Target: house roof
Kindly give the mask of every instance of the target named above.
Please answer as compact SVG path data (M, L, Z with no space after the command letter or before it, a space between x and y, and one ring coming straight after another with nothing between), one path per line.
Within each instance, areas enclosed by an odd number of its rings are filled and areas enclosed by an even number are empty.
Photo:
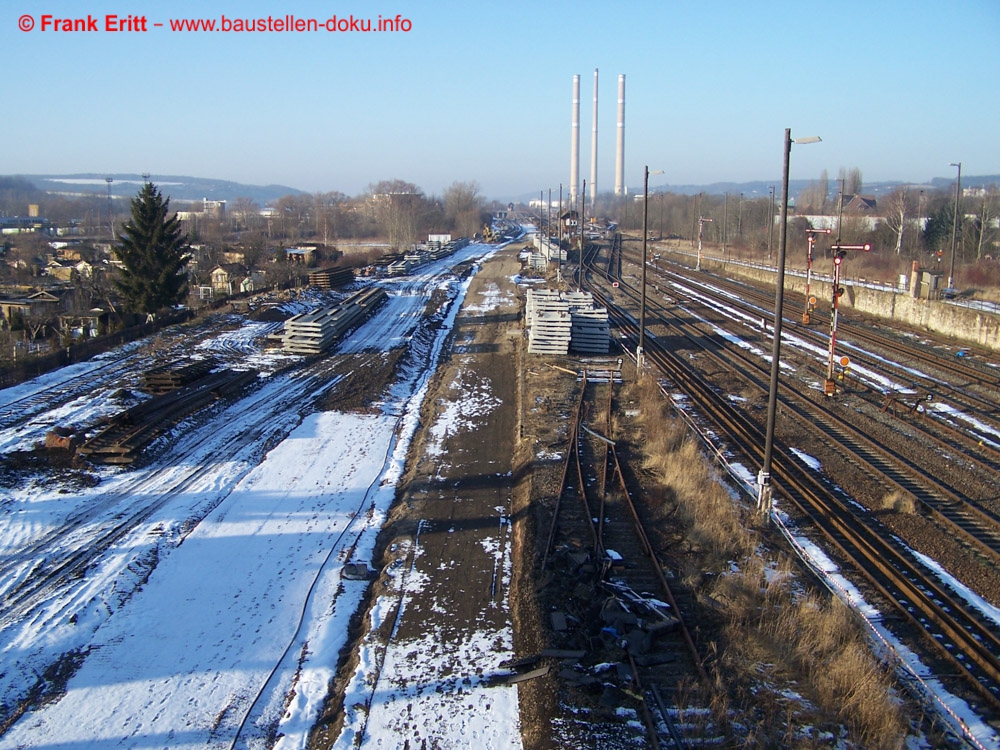
M873 212L877 210L877 201L874 195L864 195L857 194L853 195L844 195L842 199L846 202L843 205L844 210L863 212Z

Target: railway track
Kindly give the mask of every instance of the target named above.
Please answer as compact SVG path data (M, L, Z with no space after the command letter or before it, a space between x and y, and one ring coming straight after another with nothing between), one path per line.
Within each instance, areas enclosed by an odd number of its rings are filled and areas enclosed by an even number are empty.
M865 429L836 406L836 402L817 403L794 389L785 389L781 395L783 407L793 410L801 423L814 432L816 438L844 452L849 461L861 467L874 480L904 493L922 506L923 512L935 519L947 533L956 535L985 556L994 567L1000 566L1000 517L991 503L983 503L967 494L965 476L958 476L959 484L951 484L933 475L929 468L898 450L890 449L871 438ZM686 319L652 299L647 304L661 319L670 321L671 329L683 333L692 347L698 348L722 367L738 371L766 393L768 374L759 358L750 356L742 348L725 346L715 338L707 346L705 334ZM988 457L977 456L976 451L989 451L987 447L942 439L934 430L916 424L914 430L922 439L934 445L967 468L976 468L981 476L992 477L994 483L1000 483L1000 466Z
M782 407L795 415L801 424L813 432L816 437L844 454L848 460L861 468L874 480L897 490L912 498L948 532L958 535L988 559L992 565L1000 569L1000 518L991 510L967 496L961 489L950 486L937 478L917 462L898 451L888 448L870 437L864 428L849 420L825 403L819 403L804 396L795 389L785 389L780 396ZM669 321L672 329L683 333L694 348L699 348L722 367L736 370L763 392L767 392L769 374L759 358L749 356L740 347L726 348L706 344L703 333L682 316L677 315L654 301L649 307L663 319ZM982 469L995 472L995 467L979 462Z
M219 431L202 431L193 439L185 442L171 465L129 477L108 492L100 495L66 518L65 523L38 537L0 560L0 580L7 581L0 616L3 627L26 616L97 562L103 554L163 508L188 492L219 463L232 459L252 446L270 444L282 427L275 411L288 412L287 405L322 393L335 386L341 377L342 357L317 360L303 373L288 378L281 390L281 402L276 402L272 393L265 391L251 393L245 400L246 409L258 413L252 429L243 431L224 442L223 453L213 452L214 465L193 460L205 447L219 443ZM167 487L152 495L144 489L151 484L161 485L164 481ZM136 498L152 498L144 503L136 503ZM378 353L368 353L366 358L377 359ZM357 358L351 357L351 365L356 366Z
M924 637L924 643L937 657L949 663L994 711L1000 708L1000 647L994 623L985 621L982 615L940 582L904 545L860 512L837 489L815 477L787 447L778 445L772 471L779 495L815 524L833 545L847 564L860 572ZM646 355L677 388L688 395L699 412L712 421L732 450L743 451L752 464L760 464L763 441L762 429L658 341L647 335ZM616 323L628 336L633 347L638 333L634 317L620 308L608 295L594 288L595 298L611 311ZM995 553L995 537L985 546ZM602 269L593 274L604 275Z
M670 717L696 704L703 709L710 705L709 679L694 640L684 621L684 610L692 611L693 603L684 597L678 598L671 589L625 475L615 441L608 437L612 430L617 371L583 371L578 404L570 420L570 447L563 464L562 485L552 511L542 564L543 575L555 575L559 581L574 581L571 592L563 601L565 609L553 615L554 639L566 654L591 652L596 643L599 654L590 657L617 662L617 671L603 680L630 696L645 730L645 742L651 747L686 747L683 732ZM569 674L569 684L584 683L584 676Z
M979 364L979 360L989 361L990 355L982 351L974 358L962 360L951 354L943 341L931 346L881 331L879 326L841 316L838 337L841 353L849 353L853 367L861 367L878 374L887 384L882 388L866 385L859 380L852 381L850 387L853 392L867 392L876 397L871 401L883 409L894 404L911 407L904 411L933 416L934 424L962 443L962 449L988 453L994 461L1000 456L1000 444L995 436L1000 432L1000 370ZM769 305L773 308L773 298L754 287L731 280L713 276L709 285L663 268L654 272L656 278L672 286L673 291L687 297L685 306L713 306L709 298L721 289L730 293L723 305L739 310L749 319L773 321ZM816 322L809 327L786 319L790 331L823 352L828 348L829 315L815 309L812 314ZM704 289L704 294L685 294L685 290ZM961 429L948 425L949 421L961 425ZM790 304L785 310L800 308Z

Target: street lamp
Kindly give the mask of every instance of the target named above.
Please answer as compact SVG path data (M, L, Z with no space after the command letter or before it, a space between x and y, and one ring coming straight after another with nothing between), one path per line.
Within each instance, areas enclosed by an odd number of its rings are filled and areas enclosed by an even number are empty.
M700 217L698 221L699 226L698 239L698 253L697 257L696 270L701 271L702 249L703 225L706 222L712 222L713 218Z
M806 144L820 142L820 138L815 136L792 140L790 129L786 128L784 133L783 148L783 169L780 211L780 225L776 285L775 309L773 327L772 357L763 465L757 477L758 491L757 499L759 511L765 513L770 511L772 503L772 488L770 482L779 370L780 342L783 308L785 257L786 251L790 153L792 144Z
M646 309L647 257L648 222L648 183L650 174L663 174L663 169L650 172L648 165L644 167L643 220L642 252L641 257L642 264L641 277L641 300L640 321L639 340L636 353L637 366L642 366L644 358L645 326Z
M954 274L956 251L958 222L959 214L959 204L961 192L961 171L962 163L950 163L950 165L958 168L958 175L956 188L954 214L953 215L953 227L951 249L951 260L948 281L948 289L954 289Z

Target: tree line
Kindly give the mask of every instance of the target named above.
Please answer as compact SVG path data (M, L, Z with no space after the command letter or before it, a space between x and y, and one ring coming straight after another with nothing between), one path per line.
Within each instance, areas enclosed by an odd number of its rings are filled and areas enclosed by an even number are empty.
M842 243L870 243L876 253L931 263L950 253L955 212L955 186L941 189L899 187L879 198L873 211L856 211L847 206L850 199L864 190L860 169L844 170L836 182L830 182L825 173L796 196L791 196L789 243L802 244L808 224L805 215L826 215ZM772 255L777 251L777 221L780 210L780 187L776 186L775 195L707 194L686 195L669 192L651 192L647 204L640 198L599 195L594 209L587 208L587 216L614 216L625 231L641 231L644 207L650 234L658 237L697 241L700 232L703 242ZM970 264L997 258L1000 238L997 222L1000 211L1000 188L994 185L960 197L956 233L956 262Z

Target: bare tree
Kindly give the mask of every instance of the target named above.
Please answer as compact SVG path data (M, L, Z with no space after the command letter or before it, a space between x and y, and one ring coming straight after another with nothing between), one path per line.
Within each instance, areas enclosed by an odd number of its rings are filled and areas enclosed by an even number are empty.
M260 207L252 198L246 197L237 197L234 203L232 212L237 222L239 228L246 230L252 230L256 228L260 217Z
M342 205L348 201L348 196L338 191L318 192L313 196L314 204L314 218L316 235L323 238L324 245L328 244L331 239L335 239L339 236L340 220Z
M895 254L900 256L906 219L907 192L905 188L901 187L895 190L884 199L882 203L885 208L884 216L885 224L896 234L895 249Z
M460 236L471 237L481 228L484 204L479 192L479 185L475 182L459 182L455 181L444 193L444 212L445 218L451 226Z
M984 245L989 242L994 233L992 225L998 214L998 192L995 186L991 186L984 191L975 223L977 232L977 260L982 259Z
M857 166L846 171L844 193L850 195L857 195L861 193L863 186L862 172Z
M423 191L414 184L395 179L369 185L369 199L380 229L392 248L400 249L414 243L417 239L418 227L418 218L425 201Z

